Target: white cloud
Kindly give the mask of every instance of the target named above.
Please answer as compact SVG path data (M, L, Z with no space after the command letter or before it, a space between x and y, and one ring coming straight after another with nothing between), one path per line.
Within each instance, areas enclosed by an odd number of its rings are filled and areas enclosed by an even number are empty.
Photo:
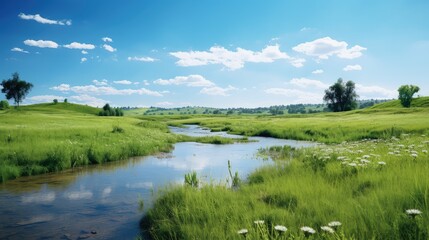
M128 85L132 84L132 82L127 80L121 80L117 81L112 81L116 84L119 84Z
M236 90L238 89L230 85L226 88L222 88L217 86L209 87L204 87L200 92L200 93L209 95L220 96L228 96L230 91Z
M344 70L342 71L358 71L362 70L362 67L359 65L348 65L342 69Z
M25 99L31 103L40 103L53 102L54 99L57 99L59 101L63 101L65 97L53 95L36 95L38 96L33 96Z
M315 70L311 73L316 74L320 74L324 73L324 70L320 69L316 69L318 70Z
M107 44L104 44L103 47L104 49L110 52L114 52L118 50L116 49L111 46Z
M28 53L30 52L24 50L20 48L14 47L16 48L12 48L11 51L17 52Z
M81 43L75 42L73 42L71 43L63 46L70 49L93 49L96 47L92 44Z
M313 87L324 89L330 86L318 80L314 80L305 78L294 78L289 82L292 84L302 88Z
M162 85L185 85L191 87L211 87L216 85L212 82L204 78L203 76L199 75L189 75L187 76L177 76L174 78L165 80L163 79L159 79L154 81L155 84Z
M323 37L325 38L320 38L313 41L309 42L302 43L292 48L294 51L302 53L306 55L311 56L317 57L320 59L327 59L331 56L336 56L340 58L351 59L357 58L362 56L362 51L366 50L366 48L356 45L350 48L347 48L349 44L344 41L338 41L333 39L329 37Z
M100 80L102 81L96 80L91 81L97 86L107 86L108 84L108 80L104 79Z
M375 99L396 98L397 96L397 91L388 89L378 86L375 85L371 86L365 86L361 84L356 84L356 91L362 100L363 99Z
M170 107L174 105L174 103L166 101L164 102L159 102L155 104L156 106L165 107Z
M110 38L108 37L104 37L103 36L102 41L107 42L112 42L114 41Z
M298 66L302 66L302 60L297 60L293 59L279 49L279 44L267 46L259 52L256 52L240 48L236 48L236 51L231 51L220 46L214 46L209 49L209 51L170 52L171 55L179 59L176 63L177 65L185 67L192 66L200 66L212 64L220 64L231 70L243 68L246 62L261 63L270 63L280 59L290 59L296 61L291 64Z
M148 80L144 80L143 83L145 86L149 86L150 84Z
M28 20L33 20L40 23L45 24L65 25L71 25L73 21L69 20L52 20L45 18L44 18L40 15L39 14L33 15L21 13L17 16L21 18L21 19Z
M138 57L134 56L136 57L128 57L128 61L135 61L150 62L158 61L158 59L156 59L149 57Z
M52 87L51 89L59 91L65 92L69 91L71 87L70 86L69 84L60 84L60 85Z
M97 86L93 85L75 86L71 86L68 84L60 84L59 86L55 86L50 89L55 90L56 90L64 92L70 92L68 91L74 92L80 94L84 94L107 95L133 95L131 94L146 95L159 97L163 96L160 92L154 91L149 90L144 88L136 89L117 89L110 86Z
M83 57L85 58L81 58L81 63L88 61L87 60L87 58Z
M83 104L95 107L99 107L103 106L107 103L109 102L109 101L94 97L86 94L82 94L82 95L71 96L69 99L73 102L80 103L78 104Z
M32 40L28 39L24 41L24 44L30 46L42 48L58 48L59 45L55 42L48 40Z
M84 50L82 50L81 53L85 55L89 53L88 52Z
M303 67L305 65L302 63L306 62L306 60L302 58L291 58L290 62L292 66L293 66L297 68Z
M270 95L279 95L288 97L295 103L321 103L323 98L323 93L316 93L299 90L295 89L279 88L270 88L263 91L266 93Z

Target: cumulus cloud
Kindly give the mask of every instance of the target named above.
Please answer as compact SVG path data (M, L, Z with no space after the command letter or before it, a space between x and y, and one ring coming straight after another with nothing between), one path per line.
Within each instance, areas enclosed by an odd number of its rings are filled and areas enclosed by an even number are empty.
M74 92L79 94L83 94L108 95L133 95L131 94L146 95L159 97L163 96L160 92L154 91L149 90L144 88L136 89L117 89L113 87L109 86L99 86L91 85L75 86L71 86L68 84L62 84L53 87L50 89L65 92Z
M236 48L236 51L232 51L220 46L214 46L209 49L209 51L193 51L185 52L181 51L177 52L170 52L171 55L179 59L176 63L177 65L185 67L194 66L200 66L212 64L220 64L230 70L234 70L242 68L246 62L259 63L270 63L280 59L290 59L293 66L300 67L305 60L301 59L294 59L290 57L285 53L280 51L280 47L276 44L267 46L259 52L248 50L241 48Z
M81 53L85 55L89 53L88 52L84 50L82 50Z
M318 80L314 80L305 78L294 78L289 82L292 84L299 87L304 88L310 87L314 87L322 89L329 87L329 85L322 82Z
M144 80L143 83L145 86L151 85L150 84L148 80Z
M91 106L95 107L99 107L103 106L107 103L109 102L109 101L94 97L86 94L81 94L83 95L77 95L69 97L69 100L70 98L71 102L74 102Z
M320 38L313 41L309 42L302 43L292 48L295 51L310 56L317 57L320 59L327 59L331 56L336 56L340 58L347 59L353 59L362 56L362 51L366 50L366 48L356 45L348 49L348 43L344 41L338 41L333 39L329 37L323 37L325 38Z
M154 81L155 84L162 85L185 85L191 87L210 87L215 86L215 84L209 80L205 79L203 76L199 75L189 75L187 76L176 76L175 78L169 79L159 79Z
M128 85L132 84L132 82L127 80L120 80L118 81L112 81L116 84Z
M321 103L323 98L323 93L316 93L305 91L295 89L279 88L270 88L263 91L266 92L264 93L271 95L279 95L283 96L288 97L295 103Z
M174 103L166 101L162 102L159 102L155 104L156 106L165 107L170 107L174 105Z
M156 59L149 57L138 57L134 56L136 57L128 57L128 61L135 61L150 62L158 61L158 59Z
M83 57L85 58L81 58L81 63L88 61L87 60L87 58Z
M59 101L63 101L65 97L53 95L36 95L38 96L33 96L25 99L31 103L40 103L53 102L54 99L57 99Z
M113 52L117 51L117 49L116 49L111 46L107 44L104 44L103 47L106 51Z
M93 80L92 82L97 86L107 86L108 84L108 80L104 79L100 80L101 81L97 80Z
M395 90L387 89L380 86L372 85L374 86L367 86L360 84L356 84L356 91L360 97L360 98L365 99L379 99L392 98L396 98L397 96L397 91Z
M236 90L238 89L230 85L229 86L225 88L217 87L219 86L208 87L204 87L200 92L200 93L208 95L219 96L228 96L230 91Z
M29 14L20 13L18 16L19 17L22 19L27 20L33 20L40 23L45 24L65 25L71 25L73 21L69 20L53 20L45 18L38 14L33 15Z
M29 52L17 47L13 48L10 50L16 52L28 53L29 53Z
M324 73L324 70L320 69L316 69L318 70L315 70L311 73L316 74L320 74Z
M32 40L28 39L24 41L24 44L30 46L42 48L58 48L59 45L56 42L48 40Z
M112 42L114 41L110 38L108 37L104 37L103 36L102 41L107 42Z
M90 50L95 48L96 47L92 44L81 43L75 42L73 42L71 43L63 46L70 49L85 49Z
M358 71L362 70L362 67L359 65L348 65L342 69L344 70L342 71Z

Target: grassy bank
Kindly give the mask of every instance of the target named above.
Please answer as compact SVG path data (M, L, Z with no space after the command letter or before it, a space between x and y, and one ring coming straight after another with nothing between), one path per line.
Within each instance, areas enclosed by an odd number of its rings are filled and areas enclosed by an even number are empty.
M263 136L279 138L302 140L312 140L327 143L340 143L344 141L354 141L369 138L373 139L386 138L394 136L398 136L403 133L412 133L421 134L429 129L429 123L427 119L429 115L429 97L422 97L412 103L416 106L409 109L398 107L399 101L394 101L381 104L375 106L367 109L348 112L336 113L325 113L301 115L275 116L253 116L249 115L235 116L211 116L213 117L199 116L190 117L180 116L173 116L168 123L172 125L189 124L198 124L216 131L226 131L237 134L249 136ZM158 119L155 117L148 117L145 119ZM168 119L168 117L158 118L159 119Z
M133 156L146 155L161 151L168 151L176 140L169 132L165 124L139 120L131 118L103 117L96 116L98 109L80 105L60 104L44 104L27 106L0 112L0 182L22 176L32 175L62 170L83 165L100 163L129 158Z
M208 185L198 188L186 186L173 186L160 193L154 206L142 220L141 227L155 239L243 239L244 235L237 234L240 229L247 229L246 239L429 239L429 179L426 175L429 171L429 135L428 108L423 106L409 109L397 108L392 102L384 106L379 106L365 110L343 113L335 113L288 117L257 117L245 116L206 118L202 117L192 118L170 119L169 124L197 123L215 130L224 130L245 135L254 135L311 140L311 139L334 144L321 146L317 148L294 150L282 147L269 149L261 152L275 158L275 165L262 168L252 173L238 189L232 189L227 185ZM332 234L321 229L333 221L338 221L342 224ZM314 235L307 236L300 228L308 225L315 230ZM413 217L405 212L409 209L418 209L422 213ZM285 234L275 230L277 224L288 228ZM264 224L254 224L258 220L263 220ZM424 105L429 100L425 98Z
M243 238L236 232L244 228L248 230L247 239L282 239L274 229L275 224L288 227L285 237L305 240L304 233L299 229L304 226L309 226L317 231L311 239L427 239L429 230L429 179L427 175L429 168L429 137L402 135L401 139L371 140L303 150L292 150L288 148L273 148L264 152L276 157L276 165L260 169L249 176L248 181L236 190L223 186L207 185L199 189L185 186L172 187L158 198L154 207L142 221L143 228L151 233L154 239L238 239ZM333 221L339 221L343 225L333 234L322 231L321 227ZM418 209L423 213L413 218L404 213L408 209ZM264 220L264 225L258 227L254 225L254 220ZM294 158L290 162L291 152Z

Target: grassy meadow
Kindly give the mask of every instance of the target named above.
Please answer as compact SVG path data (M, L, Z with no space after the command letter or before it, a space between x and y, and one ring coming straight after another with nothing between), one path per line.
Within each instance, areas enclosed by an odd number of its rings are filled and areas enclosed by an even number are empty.
M242 176L240 187L232 187L227 183L219 185L204 183L197 188L189 186L171 186L158 193L154 206L141 221L142 229L154 239L429 239L429 233L429 131L429 109L427 105L429 98L423 98L418 106L408 109L401 108L391 102L368 109L342 113L327 113L301 117L265 117L237 116L209 118L200 117L176 119L170 118L169 124L178 125L188 123L197 123L215 130L225 130L246 135L272 136L276 137L315 140L330 144L308 149L293 149L286 147L276 147L260 150L260 154L272 156L276 163L257 170L249 176Z

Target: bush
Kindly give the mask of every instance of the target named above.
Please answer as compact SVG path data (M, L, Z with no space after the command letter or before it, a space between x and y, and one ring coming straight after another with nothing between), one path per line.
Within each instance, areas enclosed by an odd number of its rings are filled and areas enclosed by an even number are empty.
M9 102L5 100L1 100L3 101L0 101L0 110L4 110L9 108Z
M122 116L124 115L122 109L118 108L111 108L109 104L105 104L103 107L103 110L99 112L99 116Z

